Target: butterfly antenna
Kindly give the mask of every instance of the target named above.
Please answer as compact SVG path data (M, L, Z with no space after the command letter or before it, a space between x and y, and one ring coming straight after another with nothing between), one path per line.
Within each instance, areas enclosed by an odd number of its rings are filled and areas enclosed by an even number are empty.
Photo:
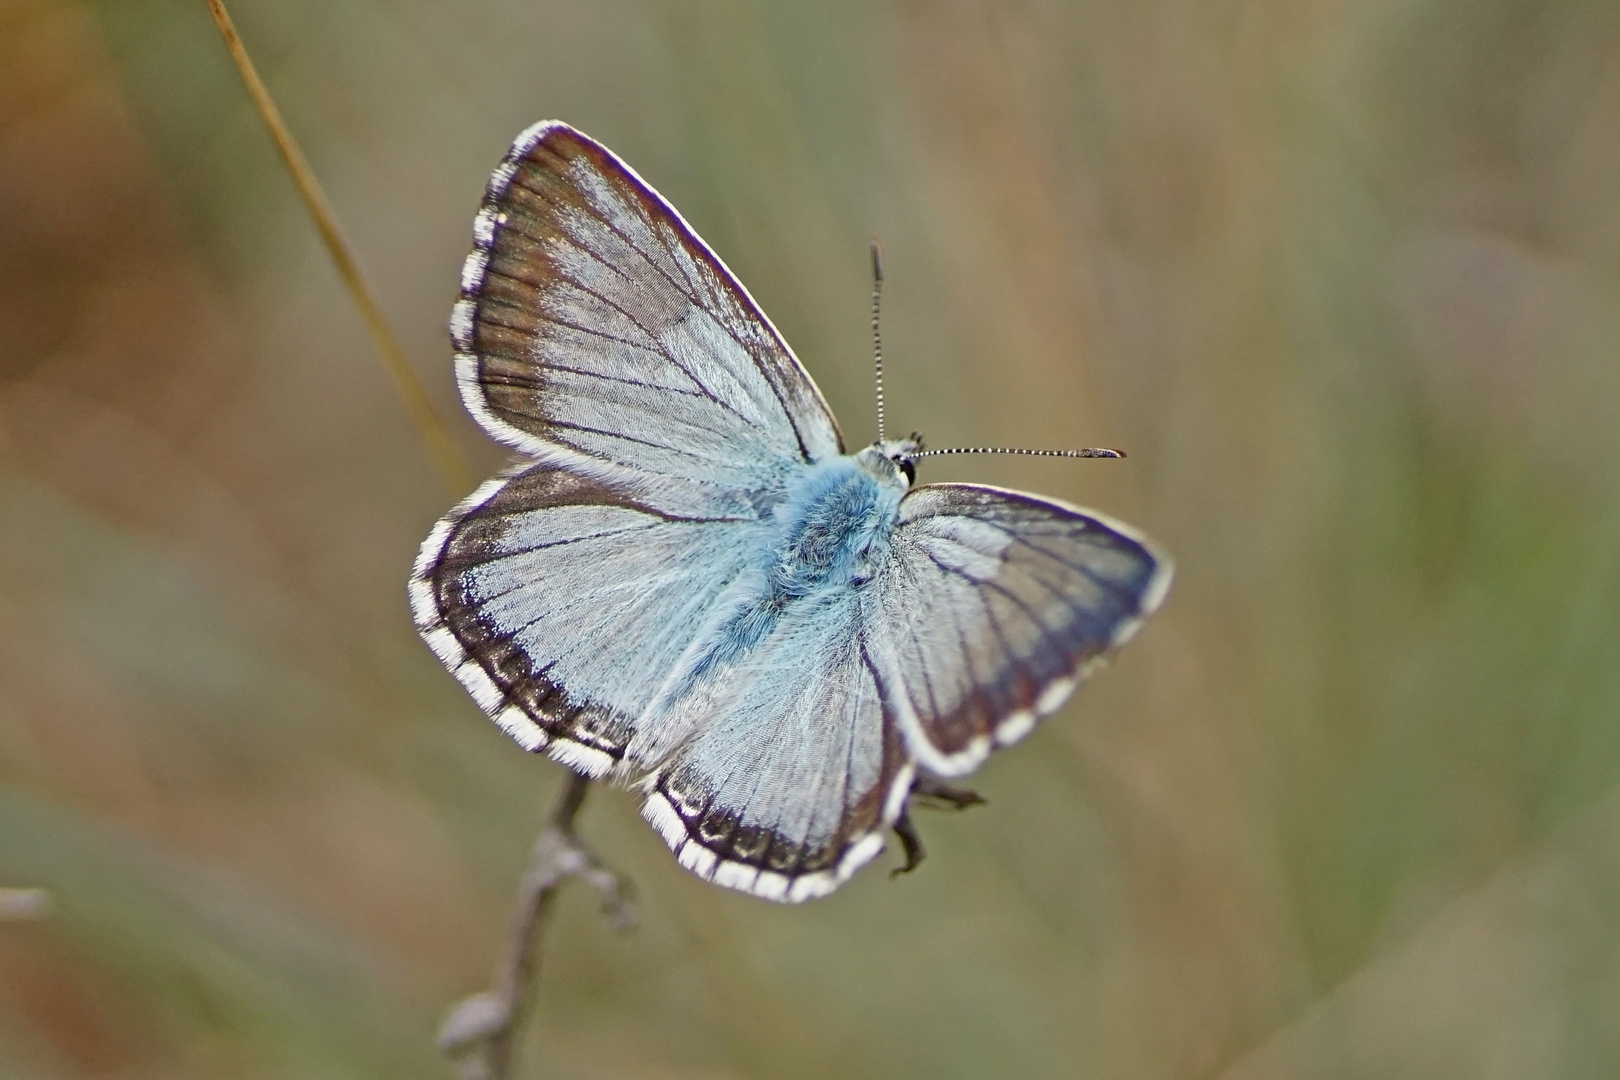
M885 424L882 351L880 329L880 303L884 276L881 247L875 238L871 243L873 284L872 293L872 325L875 371L878 437L879 444L885 442ZM1123 451L1107 448L1087 448L1075 450L1036 450L1009 448L965 447L919 451L911 459L952 454L996 454L1072 458L1107 458L1118 459L1126 456ZM919 441L921 436L912 436Z
M883 366L879 318L882 286L884 277L881 247L875 238L871 243L873 283L872 292L872 328L875 364L877 421L877 436L879 444L885 440L885 425L883 379Z
M1039 450L1008 448L977 447L925 450L915 454L915 458L956 454L995 454L1071 458L1092 458L1121 459L1127 457L1123 451L1107 448L1087 448L1072 450Z

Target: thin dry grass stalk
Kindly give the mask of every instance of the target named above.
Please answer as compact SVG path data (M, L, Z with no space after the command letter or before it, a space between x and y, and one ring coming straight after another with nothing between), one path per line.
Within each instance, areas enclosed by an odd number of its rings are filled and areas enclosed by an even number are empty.
M384 365L395 384L407 412L454 497L459 498L474 486L474 476L465 456L451 438L447 428L388 325L310 165L283 120L233 24L223 0L205 0L251 98L289 172L339 274L363 318Z

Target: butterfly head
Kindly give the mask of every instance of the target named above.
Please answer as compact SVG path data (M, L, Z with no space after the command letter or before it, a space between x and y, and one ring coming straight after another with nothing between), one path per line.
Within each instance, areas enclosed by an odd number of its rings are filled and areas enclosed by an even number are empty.
M868 470L882 476L888 475L901 482L903 486L908 487L915 482L917 457L923 452L923 438L919 433L913 433L907 438L896 440L880 440L859 453L857 457Z

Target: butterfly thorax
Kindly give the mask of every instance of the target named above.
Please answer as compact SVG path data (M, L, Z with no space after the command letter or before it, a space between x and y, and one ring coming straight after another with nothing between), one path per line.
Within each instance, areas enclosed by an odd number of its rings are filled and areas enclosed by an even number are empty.
M809 467L773 512L779 532L769 550L768 574L772 593L785 600L862 584L872 576L878 554L887 549L885 542L908 483L892 462L871 448L853 456L839 456Z
M874 576L888 551L888 539L908 482L897 466L872 447L856 455L830 458L800 470L773 509L773 536L762 548L756 569L735 582L718 606L719 616L700 636L665 693L660 695L659 709L670 708L681 694L740 663L798 607L800 616L821 605L835 607Z

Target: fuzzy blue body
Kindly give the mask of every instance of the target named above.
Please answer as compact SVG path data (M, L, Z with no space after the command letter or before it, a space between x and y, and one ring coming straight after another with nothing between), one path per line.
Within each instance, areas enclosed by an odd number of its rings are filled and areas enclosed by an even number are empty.
M870 581L888 554L888 543L907 484L887 460L864 450L861 455L835 457L797 471L781 500L772 508L770 526L762 535L754 570L742 579L727 605L729 615L712 626L698 645L690 671L695 680L744 661L747 653L772 634L792 609L795 618L847 620L853 590Z
M850 587L869 580L888 540L906 486L881 479L855 457L841 456L808 468L773 514L779 532L767 553L767 564L773 595L785 598L804 597L820 591Z

